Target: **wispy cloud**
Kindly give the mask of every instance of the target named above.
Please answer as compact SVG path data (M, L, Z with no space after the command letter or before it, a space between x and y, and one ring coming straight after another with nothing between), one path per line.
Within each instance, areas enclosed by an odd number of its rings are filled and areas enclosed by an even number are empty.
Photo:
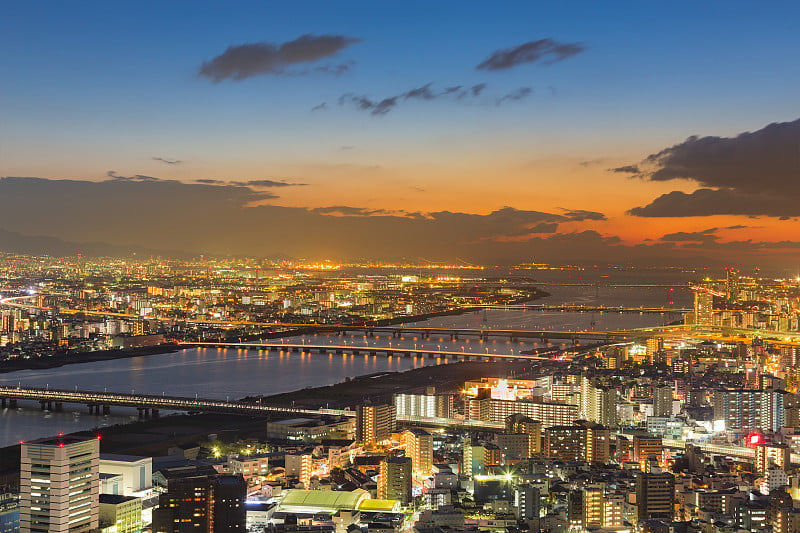
M152 160L159 161L165 163L169 165L176 165L182 163L183 161L175 159L158 157L155 156L151 158L154 159Z
M549 65L566 59L585 51L586 47L583 43L561 43L551 38L539 39L541 40L530 41L514 47L495 51L485 60L478 65L475 69L493 71L510 69L519 65L530 63L541 63Z
M434 89L432 81L422 86L394 95L378 99L353 93L347 93L339 97L338 105L350 105L359 110L366 111L375 116L386 115L401 103L408 100L417 100L430 101L442 99L449 99L455 101L463 101L480 97L489 86L485 83L481 83L470 86L452 86L439 90ZM498 106L507 103L519 101L527 97L532 93L532 89L528 87L522 87L494 99L494 105ZM313 110L320 106L316 106Z

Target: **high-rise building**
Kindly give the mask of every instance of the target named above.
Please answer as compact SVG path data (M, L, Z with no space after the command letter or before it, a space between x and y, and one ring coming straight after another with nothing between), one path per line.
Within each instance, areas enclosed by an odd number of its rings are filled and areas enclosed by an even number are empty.
M541 422L533 420L530 418L520 414L515 414L506 418L505 423L507 433L520 434L526 434L530 437L528 440L529 448L527 457L532 457L541 452L542 432L542 426Z
M585 421L579 421L573 425L567 426L553 426L545 429L545 438L544 453L547 458L567 461L608 462L610 451L610 429L605 426Z
M246 484L241 476L222 475L211 467L187 466L163 469L154 474L155 485L163 492L159 496L159 507L153 511L153 524L152 529L153 533L228 532L245 532L245 514Z
M671 417L673 414L673 388L669 386L657 386L653 388L653 416L658 417Z
M638 521L657 519L672 521L674 514L675 490L675 483L674 476L669 473L651 473L639 472L636 476L636 499L638 510Z
M313 466L313 458L311 454L304 454L299 453L295 454L287 454L285 457L285 472L287 476L296 476L304 486L304 488L308 488L310 483Z
M404 505L408 505L412 499L412 462L410 457L388 457L381 462L378 483L378 497L381 499L391 499L401 501Z
M405 443L405 455L412 459L412 470L423 475L429 474L433 463L433 436L428 432L422 429L416 428L411 428L402 433Z
M695 324L700 325L713 325L713 294L707 290L701 288L696 290L694 296L694 312Z
M729 390L716 390L713 397L714 419L724 421L726 429L762 430L776 431L785 426L785 411L784 406L785 398L790 394L785 391L776 390L727 389Z
M764 475L770 466L776 466L787 472L790 468L790 448L786 445L770 443L763 443L756 446L754 450L755 454L754 463L756 474Z
M617 422L617 393L616 389L595 385L592 380L584 376L581 383L581 413L583 418L592 422L611 427L616 426Z
M454 411L454 396L451 394L411 394L403 393L394 395L393 402L398 416L409 416L445 418L452 418Z
M472 420L480 420L492 422L504 422L507 417L516 414L521 414L534 420L540 421L543 427L557 425L570 424L579 418L579 406L575 405L552 402L520 401L496 399L485 397L466 400L466 418Z
M663 446L662 438L654 435L647 434L645 435L633 435L633 460L638 463L644 464L652 454L655 457L658 463L662 464Z
M60 436L22 443L21 448L20 496L20 533L34 533L87 532L98 527L99 519L99 440L95 438Z
M529 484L520 484L515 491L515 504L517 508L518 516L519 520L529 520L539 518L540 514L540 489Z
M396 410L394 405L381 404L377 405L366 404L357 406L356 415L356 439L358 443L371 446L383 441L388 440L395 429L396 419Z
M583 489L583 523L584 529L593 529L602 527L603 515L603 502L604 498L602 489L595 487L587 487Z

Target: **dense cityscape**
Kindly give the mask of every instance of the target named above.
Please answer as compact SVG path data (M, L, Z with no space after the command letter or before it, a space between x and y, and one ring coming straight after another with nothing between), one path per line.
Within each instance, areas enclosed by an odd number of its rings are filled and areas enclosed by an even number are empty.
M474 266L460 274L455 266L274 264L256 261L93 260L9 255L3 256L2 368L7 371L76 364L119 357L134 358L206 345L215 351L246 348L247 357L298 357L433 358L436 363L403 373L380 373L292 393L221 400L5 384L0 389L3 409L41 409L44 413L84 408L95 419L119 410L137 412L128 423L19 442L3 452L2 530L60 530L59 522L110 532L194 530L240 531L536 531L562 533L581 531L793 531L800 526L800 514L791 503L800 496L800 479L792 466L800 461L800 369L800 281L741 274L735 267L676 287L659 287L664 293L685 292L691 308L546 304L549 294L534 281L543 272L577 267L527 266L490 279ZM430 317L513 311L533 314L547 312L678 317L660 326L614 330L559 331L425 326ZM430 336L435 342L500 343L500 351L428 349ZM302 335L322 336L337 342L326 347L284 342ZM163 428L192 426L192 430L165 435ZM419 344L390 346L409 337Z
M483 1L180 1L0 2L0 533L800 533L800 61L800 2Z

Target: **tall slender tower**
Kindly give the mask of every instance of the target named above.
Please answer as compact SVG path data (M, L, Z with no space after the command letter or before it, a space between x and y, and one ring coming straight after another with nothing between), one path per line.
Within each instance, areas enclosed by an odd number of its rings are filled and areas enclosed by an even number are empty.
M95 438L66 436L60 436L36 440L21 444L20 507L20 533L83 533L97 528L99 521L99 440Z

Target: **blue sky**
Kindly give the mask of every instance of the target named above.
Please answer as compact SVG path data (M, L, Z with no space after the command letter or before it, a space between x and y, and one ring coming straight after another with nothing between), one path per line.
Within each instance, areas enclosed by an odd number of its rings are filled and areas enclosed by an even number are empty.
M673 190L692 191L700 180L662 183L609 174L607 168L632 163L694 135L728 137L798 118L800 7L796 2L318 2L20 2L3 4L0 19L0 175L101 180L112 170L123 176L139 174L188 182L198 178L223 180L281 179L309 185L282 192L273 204L309 208L332 205L425 212L448 210L483 214L505 207L553 211L560 207L603 211L608 218L591 229L633 240L658 237L652 223L640 221L644 233L631 232L629 211ZM251 43L287 43L307 34L344 36L359 40L329 57L296 65L288 73L214 82L198 74L201 65L235 46ZM582 44L584 51L557 62L533 61L495 72L475 68L494 52L541 39ZM336 102L349 93L378 100L429 84L438 92L455 85L489 84L480 98L404 100L382 117ZM349 70L340 76L314 71L315 67L348 64ZM526 97L496 106L497 100L524 87L532 90ZM683 230L692 229L698 220L673 220ZM615 192L598 203L599 184ZM776 231L786 236L795 230L784 225ZM181 160L168 166L153 157ZM538 194L519 194L526 185Z

